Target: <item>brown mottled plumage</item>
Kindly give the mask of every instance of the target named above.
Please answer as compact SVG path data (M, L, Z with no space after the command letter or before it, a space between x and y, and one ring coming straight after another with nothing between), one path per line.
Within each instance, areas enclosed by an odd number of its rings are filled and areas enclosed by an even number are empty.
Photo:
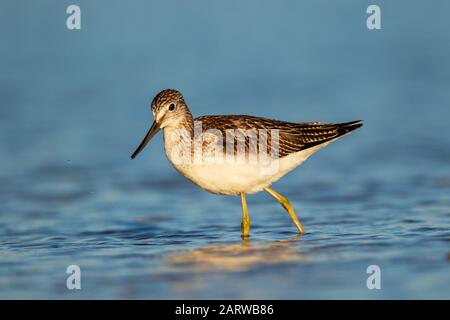
M214 129L221 131L223 137L226 138L226 130L233 130L244 131L254 129L258 130L263 129L267 130L267 142L270 149L271 145L271 130L276 129L279 133L278 156L283 157L330 141L348 133L362 126L362 121L354 121L346 123L334 124L323 124L319 122L290 122L246 115L224 115L202 116L193 119L190 111L186 104L182 95L179 91L172 89L166 89L157 94L152 102L152 110L153 114L157 114L168 102L176 102L177 106L177 112L186 114L183 121L180 125L189 131L193 137L194 122L201 121L203 131ZM245 142L246 146L245 152L249 151L249 138L247 137ZM225 141L223 141L225 147Z
M154 98L151 105L152 109L152 112L155 113L159 111L167 102L176 102L179 104L186 105L186 104L182 95L179 91L172 89L165 89L158 93Z
M269 146L271 139L271 130L275 129L279 131L279 156L282 157L328 142L352 131L362 126L362 122L358 121L336 124L322 124L318 122L302 122L296 123L251 116L245 115L216 115L212 116L203 116L195 118L194 121L201 121L203 131L210 129L215 129L220 130L225 138L225 130L232 129L245 130L258 129L267 129ZM248 138L246 142L248 145Z

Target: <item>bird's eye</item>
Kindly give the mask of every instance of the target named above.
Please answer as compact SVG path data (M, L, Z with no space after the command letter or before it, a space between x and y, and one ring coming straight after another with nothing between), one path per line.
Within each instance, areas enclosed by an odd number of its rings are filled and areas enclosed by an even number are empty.
M173 103L169 105L169 111L171 111L175 110L175 103L174 105Z

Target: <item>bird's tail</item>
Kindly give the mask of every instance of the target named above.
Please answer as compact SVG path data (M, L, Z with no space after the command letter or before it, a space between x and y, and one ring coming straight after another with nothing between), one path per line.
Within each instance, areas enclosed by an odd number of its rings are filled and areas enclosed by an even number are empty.
M335 124L337 127L338 136L341 136L347 134L363 125L363 120L355 120L357 121L353 121L344 123Z

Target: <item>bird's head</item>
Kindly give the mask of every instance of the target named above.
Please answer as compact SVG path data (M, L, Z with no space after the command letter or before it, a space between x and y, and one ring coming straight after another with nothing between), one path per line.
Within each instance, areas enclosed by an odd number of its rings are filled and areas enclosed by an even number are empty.
M151 139L157 134L160 129L169 128L179 128L187 118L192 117L192 116L186 104L182 95L179 91L172 89L165 89L157 94L154 98L151 104L151 110L153 115L154 121L151 127L139 146L131 157L133 159L137 156Z

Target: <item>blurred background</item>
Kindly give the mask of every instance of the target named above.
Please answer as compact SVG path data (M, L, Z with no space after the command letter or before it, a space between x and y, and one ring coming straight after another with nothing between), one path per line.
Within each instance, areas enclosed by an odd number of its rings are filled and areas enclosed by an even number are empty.
M248 298L370 298L450 298L450 232L450 136L447 129L450 118L450 3L446 1L325 1L321 0L291 1L114 1L7 0L0 3L0 298ZM215 114L247 114L293 121L340 122L363 119L365 127L320 151L295 171L276 183L275 188L292 201L308 234L299 239L286 212L265 193L248 197L252 225L250 242L240 243L240 199L207 194L179 175L166 160L160 134L134 162L129 158L152 122L149 104L156 93L167 87L181 90L194 115ZM74 263L82 269L82 290L67 290L65 269ZM382 290L368 290L366 268L374 263L382 269ZM71 3L81 7L81 30L66 29L66 9ZM373 3L381 7L382 30L368 30L366 8Z

